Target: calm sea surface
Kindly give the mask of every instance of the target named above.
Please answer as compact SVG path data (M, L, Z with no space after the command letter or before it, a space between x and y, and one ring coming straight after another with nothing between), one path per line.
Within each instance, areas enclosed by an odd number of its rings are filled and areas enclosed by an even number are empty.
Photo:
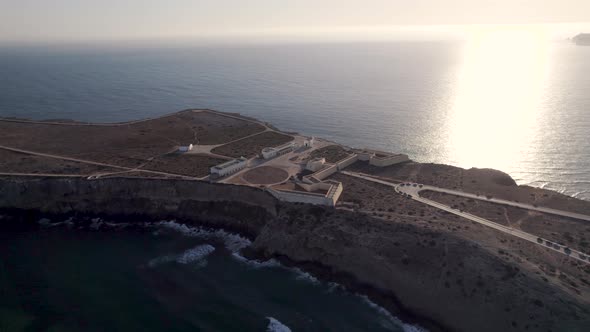
M417 161L445 163L465 167L491 167L507 172L520 183L550 188L579 198L590 199L590 49L567 43L511 40L509 36L485 37L467 43L423 42L236 46L188 46L174 45L143 47L124 46L0 48L0 116L28 117L37 119L58 118L107 122L129 120L159 115L187 108L210 108L249 115L271 122L280 128L323 137L345 144L406 153Z
M535 40L485 37L463 43L427 42L222 46L172 45L159 46L25 47L0 47L0 116L109 122L146 118L189 108L207 108L240 113L271 122L282 129L327 138L347 145L407 153L417 161L445 163L465 167L490 167L506 171L520 183L549 188L583 199L590 199L590 47ZM294 272L276 267L255 267L236 258L220 241L166 233L103 233L44 228L33 232L9 233L0 231L0 288L6 296L0 297L0 323L11 322L17 332L19 326L52 328L56 331L107 330L241 330L264 331L270 324L269 316L294 330L400 330L404 327L361 299L321 283L313 283Z

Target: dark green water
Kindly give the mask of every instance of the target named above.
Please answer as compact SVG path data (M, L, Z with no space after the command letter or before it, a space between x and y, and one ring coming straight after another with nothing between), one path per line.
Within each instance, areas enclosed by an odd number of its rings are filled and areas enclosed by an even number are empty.
M134 230L99 227L99 230L62 225L23 230L0 229L0 331L268 331L400 331L412 329L360 297L346 292L332 284L319 282L302 273L270 263L256 264L237 258L234 253L237 248L247 245L247 240L221 233L181 232L170 227L157 226ZM272 317L278 321L273 325L267 317Z

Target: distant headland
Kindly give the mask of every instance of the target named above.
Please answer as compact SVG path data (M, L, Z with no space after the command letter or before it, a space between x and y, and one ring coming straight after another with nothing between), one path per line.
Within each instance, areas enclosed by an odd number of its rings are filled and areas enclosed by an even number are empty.
M590 46L590 33L581 33L572 38L572 40L576 45L585 46Z
M270 124L238 114L192 109L155 118L109 124L0 118L0 223L60 223L79 219L78 227L100 228L150 221L174 220L179 223L234 231L248 237L253 243L241 252L246 258L262 260L276 259L286 265L299 267L322 280L336 282L352 292L363 294L404 321L434 331L523 331L532 332L588 330L590 316L590 203L540 188L517 185L509 175L492 169L464 169L447 165L413 162L404 154L348 147L324 139L279 131Z

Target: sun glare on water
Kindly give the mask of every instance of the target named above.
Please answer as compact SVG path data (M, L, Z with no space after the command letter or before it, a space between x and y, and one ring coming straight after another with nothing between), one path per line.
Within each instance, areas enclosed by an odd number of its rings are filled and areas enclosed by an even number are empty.
M498 28L482 30L475 32L465 47L463 67L459 73L454 93L455 99L448 118L449 159L462 167L491 167L507 171L511 165L526 148L535 136L536 124L541 112L540 105L548 71L548 40L542 29L536 28L516 27L518 28Z

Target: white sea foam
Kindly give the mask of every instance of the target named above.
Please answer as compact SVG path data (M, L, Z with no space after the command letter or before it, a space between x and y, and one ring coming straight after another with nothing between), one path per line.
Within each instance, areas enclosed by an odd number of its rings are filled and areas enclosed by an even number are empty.
M172 221L163 221L153 224L156 226L164 227L181 233L187 236L195 237L205 239L219 239L223 241L226 248L233 253L236 253L247 246L251 245L251 241L239 235L227 232L223 230L210 230L200 227L192 227Z
M236 234L229 233L222 230L210 230L199 227L192 227L172 221L163 221L155 223L149 223L149 226L158 226L163 227L177 231L186 235L206 239L221 239L224 243L225 247L232 252L232 256L237 260L255 268L280 267L290 270L296 274L296 279L303 280L313 283L319 283L320 281L312 275L298 268L291 268L283 266L280 262L275 259L271 259L264 261L250 260L244 257L240 254L240 250L251 245L251 241ZM404 323L400 320L392 315L385 309L371 301L367 296L359 295L367 304L373 308L384 317L384 327L388 327L392 329L398 329L400 326L406 332L427 332L424 328L417 326ZM269 321L268 331L291 331L288 327L271 317L268 317ZM181 256L164 256L151 261L157 264L168 261L177 261ZM336 283L330 283L328 291L330 292L343 286ZM203 258L198 262L206 262ZM203 252L198 249L197 252ZM211 253L209 251L205 256Z
M235 252L231 254L235 259L248 265L255 268L274 267L282 267L282 265L276 260L271 258L271 259L265 261L251 260L250 260L239 254L239 252Z
M272 317L268 317L266 318L270 321L269 322L267 329L268 332L291 332L291 329L276 319Z
M187 250L179 255L167 255L155 258L149 261L148 264L149 267L155 267L161 264L172 262L176 262L181 264L185 264L196 263L200 266L205 266L208 262L204 259L216 249L213 246L208 244L204 244Z
M292 269L297 275L296 279L310 282L314 284L318 284L319 282L319 280L315 277L309 273L302 270L298 268L292 268Z
M97 218L93 219L89 227L94 230L98 230L101 226L104 223Z
M46 218L42 218L38 220L38 224L42 225L43 226L49 226L51 224L51 220Z
M340 289L344 290L344 287L341 285L335 282L329 282L327 292L330 293L334 292L335 290Z
M365 295L357 295L362 298L364 302L375 310L385 318L387 319L389 323L393 323L394 326L401 327L404 332L427 332L427 330L421 327L415 325L407 324L403 322L398 318L394 316L388 311L384 308L373 302ZM393 326L389 326L389 324L382 324L386 327L394 328Z
M183 253L176 258L177 263L186 264L204 259L207 256L212 253L216 249L212 245L204 244L188 250Z
M195 237L207 240L210 239L217 239L223 241L224 245L232 254L235 259L248 265L255 268L270 267L278 267L282 265L275 259L270 259L266 261L249 260L240 254L241 250L251 245L251 241L239 235L227 232L223 230L212 230L199 227L193 227L172 221L162 221L155 223L146 223L146 226L151 227L155 226L173 230L188 236Z
M55 227L63 225L70 226L74 225L73 221L72 223L72 218L68 218L67 220L60 222L53 222L49 219L45 218L43 218L38 221L38 222L41 226L49 228L50 227Z

